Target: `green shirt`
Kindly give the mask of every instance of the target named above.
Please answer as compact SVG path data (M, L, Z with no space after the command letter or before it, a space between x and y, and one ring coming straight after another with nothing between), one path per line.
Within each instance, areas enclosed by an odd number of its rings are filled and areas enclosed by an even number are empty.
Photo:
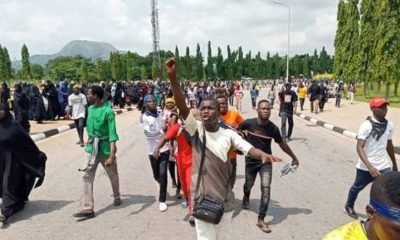
M103 104L102 106L97 107L93 105L88 108L87 129L87 133L89 137L97 137L101 139L99 143L98 157L103 157L108 158L110 155L110 143L114 142L119 140L116 130L115 118L115 114L111 108L107 104ZM91 153L93 148L93 144L88 144L85 150L86 152Z

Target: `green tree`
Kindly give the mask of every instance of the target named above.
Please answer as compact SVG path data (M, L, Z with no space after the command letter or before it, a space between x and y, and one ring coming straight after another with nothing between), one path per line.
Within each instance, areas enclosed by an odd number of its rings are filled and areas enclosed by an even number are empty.
M175 53L174 55L177 62L180 67L181 60L178 47L177 45L175 48ZM177 70L177 75L178 79L181 79L182 71L179 67Z
M32 79L32 76L30 62L29 57L30 57L28 49L26 45L24 44L22 47L21 51L22 61L22 76L25 80L29 80Z
M89 78L89 76L87 62L83 59L82 63L81 61L80 76L80 80L83 84L84 83L88 82Z
M134 79L134 69L139 67L134 65L133 54L129 51L128 51L125 57L126 57L126 80L130 81Z
M377 42L374 54L375 54L374 62L375 70L375 75L377 79L383 79L386 86L385 93L386 98L389 98L390 85L396 81L400 75L400 38L399 34L400 28L400 17L399 13L400 5L400 1L396 0L395 1L389 0L380 0L378 6L378 22L376 36L379 36Z
M45 68L41 65L37 64L33 64L31 65L32 79L37 80L42 80L44 78L45 74Z
M104 81L105 79L105 65L104 61L103 61L99 59L96 61L97 79L100 81Z
M140 76L142 80L144 80L148 78L147 72L145 66L142 66L141 69L141 75Z
M377 15L376 6L376 1L370 0L362 0L361 5L360 16L361 14L360 27L359 46L360 48L359 55L360 63L359 74L358 76L360 80L364 82L363 93L365 97L367 93L367 86L369 85L373 86L373 82L372 65L374 57L374 50L376 46L376 37L377 18L376 13Z
M209 40L208 45L208 53L207 57L206 74L206 79L212 80L214 79L213 72L213 61L212 52L211 43Z
M203 58L201 51L200 46L201 45L197 44L196 51L195 66L196 80L199 81L203 79L204 75Z
M4 75L6 80L10 80L12 77L12 66L9 54L7 49L4 45L3 51L2 49L2 54L3 56L1 57L4 65ZM1 44L0 47L1 49ZM0 61L1 63L1 59Z
M216 61L217 71L217 76L215 77L222 79L226 79L226 75L225 66L223 64L224 61L221 48L219 47L218 46L217 53Z

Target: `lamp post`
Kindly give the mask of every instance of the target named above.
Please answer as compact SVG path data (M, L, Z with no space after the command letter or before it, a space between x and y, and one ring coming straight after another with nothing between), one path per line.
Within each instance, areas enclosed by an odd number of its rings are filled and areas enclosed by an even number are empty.
M285 6L288 10L288 34L287 51L287 69L286 73L287 77L287 82L291 81L290 80L289 70L290 52L290 37L291 19L291 10L289 5L280 1L276 0L273 0L274 3L280 5Z
M206 65L204 60L203 69L203 80L204 84L206 81L206 71L205 71L207 64ZM204 56L203 56L205 60L207 59L205 54L204 50L207 45L207 43L205 43L204 45L203 43L202 50L202 54L204 54Z

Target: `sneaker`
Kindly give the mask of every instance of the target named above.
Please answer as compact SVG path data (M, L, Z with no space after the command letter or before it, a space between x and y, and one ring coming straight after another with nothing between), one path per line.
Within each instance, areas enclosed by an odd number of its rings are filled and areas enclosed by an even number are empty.
M250 209L250 207L249 198L247 197L243 197L242 206L242 208L246 210Z
M163 212L167 211L168 207L165 202L160 202L159 207L160 212Z
M73 214L73 217L80 218L94 218L95 216L95 214L93 210L81 210L83 211Z
M113 205L117 207L118 205L119 207L122 203L122 201L120 197L118 197L114 199Z
M348 213L346 214L352 218L357 219L358 219L358 216L353 207L347 206L345 206L345 212Z
M181 205L183 208L187 208L188 206L188 201L187 200L183 200L181 204Z

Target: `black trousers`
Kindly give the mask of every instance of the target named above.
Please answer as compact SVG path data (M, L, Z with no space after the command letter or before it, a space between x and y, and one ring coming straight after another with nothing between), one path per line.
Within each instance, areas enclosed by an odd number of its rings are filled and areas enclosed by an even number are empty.
M290 138L292 134L294 124L293 121L293 114L283 112L282 111L280 115L281 119L281 133L283 138ZM286 128L286 122L288 122L288 131Z
M79 118L74 120L78 134L80 141L83 141L84 128L85 124L85 119L83 118Z
M161 202L165 202L166 200L167 191L168 177L168 165L170 152L166 150L166 152L161 153L158 159L155 159L151 154L149 157L151 164L154 179L158 182L160 186L159 195L159 201Z

